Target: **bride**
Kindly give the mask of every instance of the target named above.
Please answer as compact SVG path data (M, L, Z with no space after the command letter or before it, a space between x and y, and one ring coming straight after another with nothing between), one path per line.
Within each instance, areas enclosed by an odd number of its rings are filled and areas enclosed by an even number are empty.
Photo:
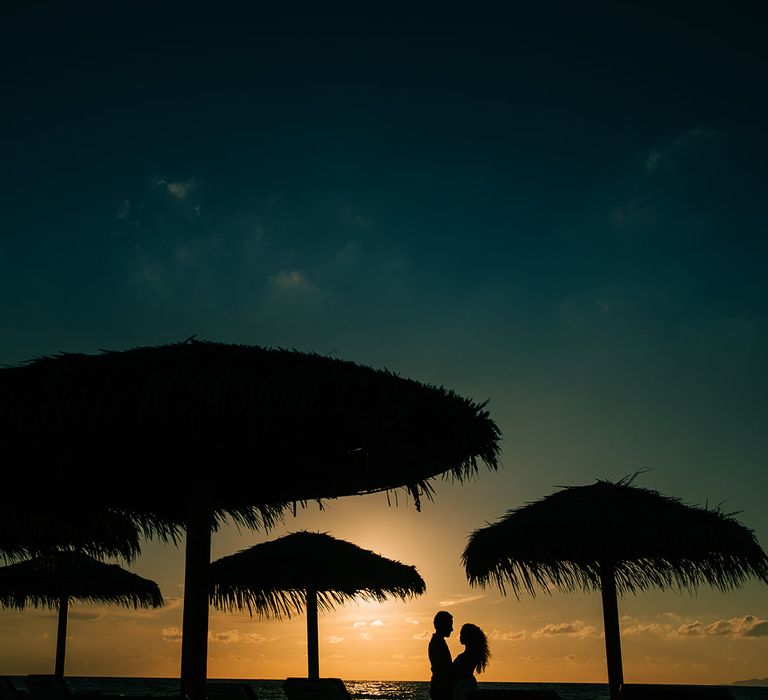
M469 623L463 625L460 631L459 641L465 646L464 651L458 654L452 663L453 681L453 689L452 700L467 700L467 694L477 689L477 681L474 675L475 670L480 673L486 669L491 656L486 636L480 628L473 624Z

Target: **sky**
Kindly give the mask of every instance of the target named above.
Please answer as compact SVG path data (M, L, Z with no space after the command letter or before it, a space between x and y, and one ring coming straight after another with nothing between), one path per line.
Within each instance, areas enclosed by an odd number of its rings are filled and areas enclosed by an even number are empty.
M721 504L767 544L768 263L766 47L759 3L540 2L455 4L321 4L86 2L9 1L0 6L0 365L63 351L88 353L180 341L189 337L317 352L389 370L484 402L501 431L502 467L463 485L437 482L435 500L418 512L402 493L396 504L384 494L345 498L299 511L267 533L225 527L213 536L212 559L299 529L322 531L418 568L427 593L409 601L346 605L320 617L320 675L354 679L427 680L426 648L436 610L451 610L457 628L448 645L459 653L458 627L472 621L488 633L493 658L480 680L602 682L606 679L600 600L596 593L503 597L497 589L470 588L459 559L469 535L509 510L567 486L641 473L635 483L696 505ZM627 682L725 683L768 676L768 589L753 582L733 593L650 591L620 600L624 673ZM138 612L84 605L70 607L67 674L178 677L184 549L148 540L130 570L157 581L167 602L163 610ZM306 635L303 618L277 622L211 610L208 671L210 677L277 678L306 674ZM54 612L0 610L0 674L51 673L55 648Z

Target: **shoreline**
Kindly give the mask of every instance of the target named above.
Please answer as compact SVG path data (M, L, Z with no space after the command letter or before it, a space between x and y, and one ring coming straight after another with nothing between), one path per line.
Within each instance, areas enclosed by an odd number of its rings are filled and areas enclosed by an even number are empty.
M10 680L20 695L43 695L48 698L77 696L98 698L102 700L143 700L147 698L179 698L179 677L109 676L65 676L65 682L69 692L56 691L51 688L52 692L29 692L25 685L25 679L29 674L8 674L4 677ZM425 680L416 681L354 680L343 679L353 700L429 700L428 689L429 683ZM554 690L564 700L601 700L609 696L607 683L588 683L500 681L478 681L478 689L492 691L516 690ZM672 687L676 690L688 689L727 690L734 699L768 700L768 685L751 685L749 680L730 684L654 683L627 683L628 686L663 686ZM209 678L208 683L213 686L230 684L251 686L259 700L285 700L286 696L282 688L285 678L272 679L228 678Z

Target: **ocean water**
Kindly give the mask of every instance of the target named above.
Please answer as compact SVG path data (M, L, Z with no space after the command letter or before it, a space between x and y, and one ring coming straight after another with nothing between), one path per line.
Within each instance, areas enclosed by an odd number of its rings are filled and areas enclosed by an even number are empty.
M179 696L179 680L158 678L71 677L67 676L67 683L74 694L81 693L125 696L127 700L134 696ZM357 681L343 679L354 700L429 700L428 683L423 681ZM607 684L553 683L498 683L480 681L479 689L496 689L555 690L562 700L609 700ZM250 684L260 700L287 700L282 688L283 679L275 680L231 679L224 680L210 679L208 683L233 682ZM762 687L726 686L734 700L768 700L768 688ZM24 689L23 676L17 676L12 678L18 689Z

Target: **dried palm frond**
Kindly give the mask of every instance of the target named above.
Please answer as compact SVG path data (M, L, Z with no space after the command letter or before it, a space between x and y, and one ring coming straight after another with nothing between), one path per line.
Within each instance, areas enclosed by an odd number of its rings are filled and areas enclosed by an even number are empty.
M563 591L600 589L600 566L608 563L613 569L618 593L635 592L653 587L693 590L705 584L724 591L739 587L751 576L768 583L768 558L758 543L753 532L719 507L685 505L680 499L632 485L633 477L614 482L598 480L593 485L566 487L539 500L508 511L499 521L472 533L461 558L470 584L496 584L503 593L508 585L517 597L523 590L533 595L538 590L549 591L551 586Z
M252 346L194 341L91 355L67 353L38 358L16 366L0 368L0 432L7 455L6 486L25 496L30 470L39 478L35 499L58 500L76 496L84 502L103 503L107 491L110 506L150 514L157 529L184 523L190 498L203 495L212 510L247 525L269 525L297 502L404 488L417 499L431 496L430 479L440 476L461 481L476 474L480 462L497 469L499 431L482 404L458 396L454 392L347 361L309 353ZM107 473L120 480L117 488L108 487Z
M26 606L57 608L63 596L81 602L124 606L130 608L155 608L163 605L163 598L156 583L126 570L115 564L104 563L82 553L71 551L61 551L47 554L0 568L0 605L23 610Z
M305 611L307 590L316 591L318 608L326 611L353 599L382 602L388 597L396 597L404 600L425 593L425 584L415 567L389 559L346 541L337 539L325 533L299 531L222 558L210 564L211 602L215 607L226 610L245 610L260 617L283 619Z

